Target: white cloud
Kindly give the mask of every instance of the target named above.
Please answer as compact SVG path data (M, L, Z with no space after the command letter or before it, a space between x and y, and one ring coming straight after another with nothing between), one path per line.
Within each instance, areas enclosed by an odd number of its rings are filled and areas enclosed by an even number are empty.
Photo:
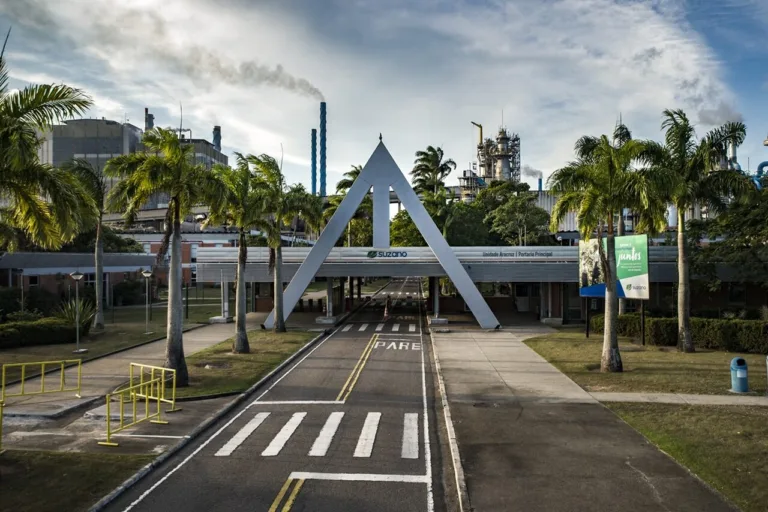
M220 3L201 0L133 1L131 10L116 0L72 0L64 7L54 0L35 0L34 17L18 18L23 36L69 41L69 60L90 70L80 77L75 66L65 73L59 65L45 70L30 57L11 60L13 72L45 74L54 81L83 82L98 101L98 108L119 119L124 107L133 121L141 120L145 104L155 111L158 125L178 124L178 102L184 102L184 123L207 138L214 123L222 126L224 149L279 155L283 143L287 171L293 180L309 181L310 129L318 125L318 104L309 86L321 89L328 102L328 190L352 164L364 163L376 145L380 131L397 162L408 171L415 151L429 144L439 145L463 167L473 155L476 136L469 121L481 122L491 135L500 125L502 109L507 127L522 136L522 161L548 174L572 157L572 145L580 135L608 133L620 113L637 137L659 137L660 112L665 108L709 109L729 117L733 97L721 77L721 66L702 38L686 24L683 0L558 0L488 1L432 0L428 2L362 0L336 8L307 2ZM302 94L267 85L253 86L255 79L292 85ZM303 83L272 74L278 64ZM240 63L254 61L265 68L240 68ZM10 19L21 15L8 7L0 6Z

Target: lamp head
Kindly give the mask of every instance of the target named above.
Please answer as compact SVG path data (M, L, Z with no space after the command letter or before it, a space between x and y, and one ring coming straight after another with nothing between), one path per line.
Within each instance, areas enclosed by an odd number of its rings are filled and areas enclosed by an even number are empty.
M152 276L152 272L149 270L144 270L143 269L142 274L145 278L149 278Z
M76 271L72 273L71 272L70 277L76 281L80 281L84 276L85 275L78 271Z

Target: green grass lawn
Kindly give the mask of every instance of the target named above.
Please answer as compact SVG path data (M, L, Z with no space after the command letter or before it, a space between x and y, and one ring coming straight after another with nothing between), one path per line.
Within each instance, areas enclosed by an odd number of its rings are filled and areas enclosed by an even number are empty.
M318 333L303 331L289 331L285 333L274 333L270 331L254 330L248 332L251 354L235 354L231 353L233 338L187 357L187 362L190 378L190 386L177 389L177 397L187 397L229 392L240 392L247 389L299 349L308 341L317 336ZM209 369L204 368L208 365Z
M152 460L151 456L42 452L7 450L0 458L0 508L5 511L24 512L36 512L85 511L142 467Z
M708 394L729 394L730 384L730 360L737 356L743 357L748 361L750 390L763 395L766 391L766 375L765 356L753 354L740 354L702 350L692 354L679 353L674 347L644 347L630 343L628 339L620 339L620 346L624 369L624 373L600 373L599 366L602 348L602 334L592 334L588 340L581 331L561 330L553 334L529 339L525 343L581 386L589 391L620 392L644 392Z
M638 404L612 403L606 405L651 441L737 504L745 512L768 511L768 437L765 432L768 421L768 408L737 406L686 406L659 404Z
M81 358L85 361L116 350L132 347L148 341L165 336L167 321L167 306L154 305L152 313L152 319L149 325L150 334L146 334L145 308L137 307L124 307L115 309L114 314L109 310L105 311L105 328L103 332L92 332L81 340L81 347L89 349L87 353L76 355L72 353L75 347L75 343L69 344L42 345L0 350L0 363L16 363L46 361ZM209 318L220 314L220 307L218 303L213 305L190 307L189 319L185 319L184 326L188 328L207 322ZM14 380L20 377L20 369L8 369L7 380ZM26 374L31 377L39 373L33 368L29 368Z

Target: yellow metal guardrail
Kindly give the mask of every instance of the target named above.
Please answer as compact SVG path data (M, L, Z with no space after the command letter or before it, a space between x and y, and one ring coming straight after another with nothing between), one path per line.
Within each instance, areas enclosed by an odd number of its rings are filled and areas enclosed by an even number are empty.
M99 441L98 445L117 447L119 445L111 439L114 434L145 421L157 424L167 424L167 421L162 420L161 413L163 400L159 397L163 394L164 383L159 377L152 380L147 380L112 393L106 395L106 416L107 420L106 441ZM114 396L119 396L119 419L117 428L112 428L111 403ZM126 423L126 417L125 413L126 405L130 405L130 422ZM139 414L138 405L143 402L144 408L144 414ZM149 413L153 402L156 409L154 413Z
M157 390L157 396L149 396L150 399L157 399L161 402L170 404L170 408L165 412L175 412L182 409L175 406L176 392L176 370L163 367L154 366L131 362L129 369L129 387L134 387L148 381L159 379L163 384ZM137 396L143 399L144 395L140 392L144 389L155 391L154 388L135 388L139 390ZM170 389L166 388L170 382Z
M72 360L66 360L3 364L0 380L0 402L4 402L6 397L12 397L74 391L76 396L80 399L82 370L82 359L74 359ZM7 393L8 386L7 381L8 370L12 368L21 368L20 391L15 393ZM58 386L53 388L46 389L46 371L59 366L59 377L57 378ZM66 372L67 366L77 364L77 384L67 387ZM30 391L25 385L26 381L38 377L40 378L41 382L39 389ZM31 367L40 367L40 373L28 376L27 369ZM48 383L52 379L48 377Z

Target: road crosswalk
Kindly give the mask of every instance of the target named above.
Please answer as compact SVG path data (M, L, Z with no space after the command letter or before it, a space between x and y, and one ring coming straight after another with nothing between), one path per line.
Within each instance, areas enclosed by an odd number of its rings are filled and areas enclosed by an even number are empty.
M404 325L408 325L407 330L409 333L413 333L417 332L417 324L402 324L398 323L390 324L382 323L374 324L364 323L362 324L347 324L340 330L343 332L348 332L352 330L355 332L361 332L372 331L377 333L386 332L400 332L402 327L404 331L405 329Z
M311 457L322 457L326 456L343 424L346 412L336 411L328 414L320 431L305 431L314 427L308 427L295 436L296 432L301 429L308 412L295 412L286 419L285 414L266 412L257 413L214 453L216 457L227 457L236 452L246 440L261 428L273 429L279 425L279 430L260 453L262 457L277 457L293 438L308 438L316 435L307 455ZM382 420L382 412L367 412L361 429L358 421L352 421L357 437L354 452L350 454L355 458L370 458L375 451L377 438ZM396 423L402 425L400 457L404 459L418 459L420 454L419 413L404 413L401 420ZM391 438L393 432L387 432L383 437ZM349 437L348 433L337 437Z

